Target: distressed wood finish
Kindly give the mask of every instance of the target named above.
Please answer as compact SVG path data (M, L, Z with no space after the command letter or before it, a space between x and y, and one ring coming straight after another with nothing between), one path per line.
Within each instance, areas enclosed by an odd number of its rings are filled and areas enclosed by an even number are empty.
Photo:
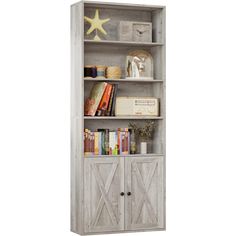
M125 41L110 40L106 40L96 41L87 39L83 41L85 42L83 43L90 44L95 44L100 45L104 44L108 45L125 46L146 46L151 47L160 46L164 45L160 42L139 42L127 41L123 42Z
M87 120L141 120L145 119L150 120L148 119L153 120L151 119L156 120L161 120L164 118L160 116L159 117L141 116L143 117L137 116L112 116L108 117L110 116L99 117L85 116L84 119Z
M145 45L141 46L139 46L133 45L132 47L125 45L127 46L118 47L112 44L108 44L108 45L101 44L98 46L95 44L86 44L85 51L85 65L98 65L115 66L119 65L121 67L122 73L122 77L125 78L126 76L126 71L125 67L126 61L126 57L130 51L137 50L137 49L144 50L150 53L151 53L153 58L159 58L161 57L161 47L163 47L159 45L155 47L151 47L151 48ZM162 76L161 71L161 63L159 63L159 59L158 60L154 60L154 78L158 80L161 80Z
M124 162L123 158L108 158L101 158L85 159L85 175L84 184L85 188L84 195L85 202L84 206L85 220L85 232L95 232L116 231L124 229L124 197L119 194L124 191Z
M107 78L103 79L91 78L84 78L84 81L89 82L94 81L92 82L97 82L101 81L106 82L116 82L123 83L121 82L128 83L126 82L135 83L135 82L142 83L161 83L164 81L162 80L152 79L148 80L150 79L141 80L143 79L131 79L127 78L123 79L111 79Z
M83 76L84 57L83 36L84 29L83 18L84 6L83 2L80 2L75 5L71 6L71 231L82 234L83 232L83 213L82 209L83 199L83 184L81 184L83 181L83 159L81 155L83 152L83 97L84 90L83 87L83 80L79 79Z
M125 209L126 215L126 229L129 230L145 229L156 228L164 228L164 209L163 205L164 201L163 172L163 155L158 157L137 157L126 159L125 169L126 175L126 192L131 192L131 196L127 196Z
M165 96L166 81L165 56L166 52L165 43L165 17L166 11L164 6L150 6L134 4L110 3L87 1L82 1L71 5L71 231L82 235L154 230L165 230L165 224L165 131L166 121ZM150 118L155 122L156 128L153 138L148 145L148 154L144 155L139 154L139 145L137 145L137 154L133 155L107 156L102 155L96 156L84 156L83 137L84 127L93 130L100 128L118 129L128 127L128 122L135 121L138 125L142 125ZM118 84L117 96L144 96L160 98L160 113L158 117L84 117L84 101L88 96L92 86L98 81L114 82ZM153 55L154 63L154 80L117 80L107 79L100 80L94 79L84 79L84 73L83 69L85 64L99 65L119 65L122 69L122 78L125 78L125 66L126 56L129 50L144 49ZM152 22L152 42L126 42L118 41L118 34L117 25L123 20L145 22ZM104 37L100 34L102 41L94 41L90 40L94 35L87 36L85 33L89 25L84 23L84 15L93 17L96 9L100 9L100 18L112 18L104 27L108 34ZM120 192L125 192L124 197L120 196ZM126 194L130 191L131 195Z
M106 40L117 40L119 39L118 30L119 24L121 20L126 21L142 21L151 22L151 14L149 11L141 10L130 10L132 9L122 11L115 9L107 9L99 7L95 8L99 10L100 14L100 18L103 19L110 18L110 21L105 24L104 25L104 29L109 33L106 35L99 34L99 37ZM94 12L95 7L85 7L85 16L91 17L93 18L95 11ZM94 38L90 35L86 35L85 33L85 38L87 39L91 39ZM85 31L86 33L89 27L89 24L85 23Z

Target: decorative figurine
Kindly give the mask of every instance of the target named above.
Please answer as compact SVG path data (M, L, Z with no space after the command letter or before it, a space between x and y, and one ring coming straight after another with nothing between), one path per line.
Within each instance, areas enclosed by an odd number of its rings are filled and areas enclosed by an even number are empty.
M99 19L99 11L100 10L96 9L94 18L92 19L86 16L84 16L84 19L91 24L91 25L86 34L88 35L91 34L95 29L95 35L94 40L96 41L100 41L101 39L98 35L98 30L105 35L107 35L107 33L104 29L102 25L110 20L109 18L107 19Z
M131 51L128 55L126 61L126 68L127 74L126 72L126 77L131 78L149 79L153 79L153 59L151 55L151 54L146 51L142 50L134 50L136 51Z

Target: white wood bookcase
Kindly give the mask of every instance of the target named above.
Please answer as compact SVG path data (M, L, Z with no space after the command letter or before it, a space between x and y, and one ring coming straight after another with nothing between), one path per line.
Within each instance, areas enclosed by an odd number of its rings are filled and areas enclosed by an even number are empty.
M71 231L82 235L87 234L156 230L165 230L165 122L166 118L165 111L165 7L161 6L133 5L125 4L82 1L71 6L71 62L72 66L71 99ZM84 65L91 64L100 65L120 65L124 76L125 59L128 51L133 49L144 49L152 54L154 62L154 80L147 81L122 79L118 80L106 80L118 82L118 96L150 96L160 98L160 115L156 117L84 117L84 103L94 83L104 80L92 79L84 79ZM108 156L104 155L84 157L83 136L84 127L93 130L100 128L115 129L119 127L128 127L129 121L144 122L152 118L156 123L157 127L147 155L136 154L132 155ZM119 42L117 28L120 20L143 22L152 22L152 30L153 38L152 42L141 43L137 42ZM112 18L104 27L109 34L101 41L94 41L85 34L88 27L84 22L84 15L93 17L96 8L100 10L100 18Z

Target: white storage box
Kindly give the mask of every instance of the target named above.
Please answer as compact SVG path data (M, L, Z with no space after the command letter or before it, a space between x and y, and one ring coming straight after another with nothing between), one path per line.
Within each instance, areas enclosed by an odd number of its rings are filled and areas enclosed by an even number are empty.
M115 112L116 116L158 116L159 114L159 99L151 97L117 97L116 102Z

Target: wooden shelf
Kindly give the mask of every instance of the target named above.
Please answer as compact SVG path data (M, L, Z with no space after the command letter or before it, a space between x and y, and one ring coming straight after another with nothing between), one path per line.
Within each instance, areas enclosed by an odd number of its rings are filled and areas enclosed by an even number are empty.
M148 83L162 83L163 81L164 80L150 79L105 79L107 78L102 79L92 78L84 78L84 81L96 81L100 82L98 81L102 82L100 81L115 82L133 82Z
M84 0L85 7L101 8L106 9L126 10L130 9L132 10L149 11L154 11L158 9L164 9L165 7L166 6L158 5L150 5L138 4L120 3L102 2L86 0Z
M119 155L84 155L84 158L99 158L106 157L110 158L119 157L146 157L159 156L163 156L163 154L152 153L149 153L145 154L135 154Z
M87 120L147 120L145 119L160 120L164 118L160 116L159 117L153 116L154 117L148 116L84 116L84 119Z
M125 41L119 41L105 40L97 41L85 39L84 42L86 44L103 45L112 45L123 46L121 45L126 46L148 46L153 47L157 46L161 46L165 45L163 43L151 42L141 42Z

